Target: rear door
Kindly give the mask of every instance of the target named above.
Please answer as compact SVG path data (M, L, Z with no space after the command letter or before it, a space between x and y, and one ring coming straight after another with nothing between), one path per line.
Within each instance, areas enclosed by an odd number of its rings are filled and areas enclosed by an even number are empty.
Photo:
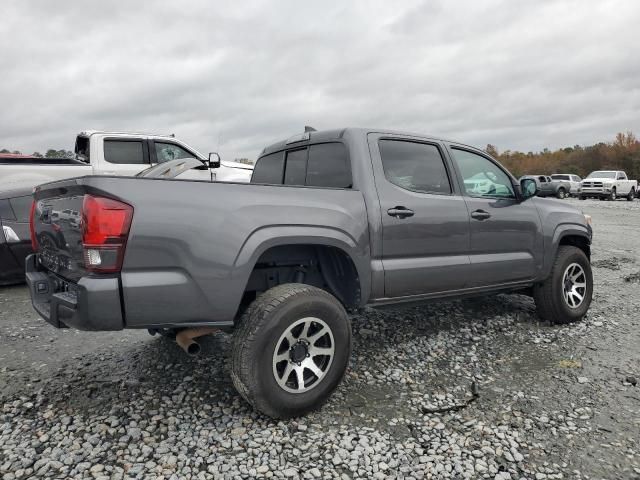
M463 187L470 184L465 179L481 176L491 182L491 186L485 194L467 188L464 193L470 216L470 260L472 268L469 277L470 286L483 287L530 280L534 278L537 268L541 268L542 256L542 240L541 223L534 200L520 202L516 197L511 176L498 164L488 156L461 146L448 145Z
M453 175L440 143L416 138L391 135L369 134L369 146L373 163L375 182L381 209L385 297L399 297L449 291L465 287L470 265L468 253L469 245L469 215L465 202L453 180Z
M133 137L111 137L107 136L103 138L102 147L97 153L97 160L99 164L96 174L130 176L133 176L150 166L150 157L147 139L141 137L137 138ZM92 165L94 157L96 156L92 155Z

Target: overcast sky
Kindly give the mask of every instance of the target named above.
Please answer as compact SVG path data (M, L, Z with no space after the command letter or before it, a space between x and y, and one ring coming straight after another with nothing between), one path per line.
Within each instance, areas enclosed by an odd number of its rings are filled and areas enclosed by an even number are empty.
M313 2L240 1L236 2L47 1L7 0L0 2L0 147L30 152L50 147L72 149L76 133L86 129L128 130L173 133L203 152L219 149L224 158L255 157L264 146L302 131L305 124L320 129L345 126L385 127L434 134L484 147L488 143L524 151L612 140L617 131L632 130L640 134L640 1L558 1L504 0Z

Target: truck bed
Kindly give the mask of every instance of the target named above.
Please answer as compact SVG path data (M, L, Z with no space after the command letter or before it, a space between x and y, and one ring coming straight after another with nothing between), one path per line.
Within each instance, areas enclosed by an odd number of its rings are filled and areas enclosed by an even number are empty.
M121 320L110 325L109 329L167 327L195 325L232 325L253 267L259 256L277 241L281 243L290 237L296 242L312 243L315 236L330 237L337 247L353 252L363 271L369 268L368 226L364 198L358 190L153 179L124 177L89 176L42 185L36 189L35 235L39 240L37 262L30 266L34 274L47 275L52 289L59 283L64 293L83 288L99 300L75 308L122 309ZM85 269L80 241L82 217L82 202L85 194L116 199L134 207L121 273L95 275ZM71 318L75 314L66 312L65 322L81 329L104 329L86 322L84 318L101 318L100 312L83 312L81 319ZM103 284L111 288L116 282L118 298L105 298Z

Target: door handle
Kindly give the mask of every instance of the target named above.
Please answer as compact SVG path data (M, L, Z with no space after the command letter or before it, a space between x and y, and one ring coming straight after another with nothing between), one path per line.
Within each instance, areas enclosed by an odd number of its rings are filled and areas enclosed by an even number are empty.
M393 217L402 219L408 217L410 217L414 215L414 211L403 206L397 206L387 210L388 215Z
M483 220L488 219L492 216L489 213L483 210L476 210L470 214L471 218L482 221Z

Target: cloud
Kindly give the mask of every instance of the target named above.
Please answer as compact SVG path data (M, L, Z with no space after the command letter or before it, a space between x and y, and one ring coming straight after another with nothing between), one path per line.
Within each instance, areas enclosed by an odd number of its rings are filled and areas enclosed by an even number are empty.
M90 128L174 133L201 151L220 150L224 158L255 157L264 146L301 131L304 125L326 128L354 125L402 129L439 135L481 146L491 143L502 149L536 150L611 139L617 130L640 130L640 75L636 29L640 19L640 6L636 2L528 1L524 0L391 2L378 1L305 3L293 1L207 2L13 1L0 5L0 60L4 68L0 80L0 147L27 151L72 147L76 132Z

